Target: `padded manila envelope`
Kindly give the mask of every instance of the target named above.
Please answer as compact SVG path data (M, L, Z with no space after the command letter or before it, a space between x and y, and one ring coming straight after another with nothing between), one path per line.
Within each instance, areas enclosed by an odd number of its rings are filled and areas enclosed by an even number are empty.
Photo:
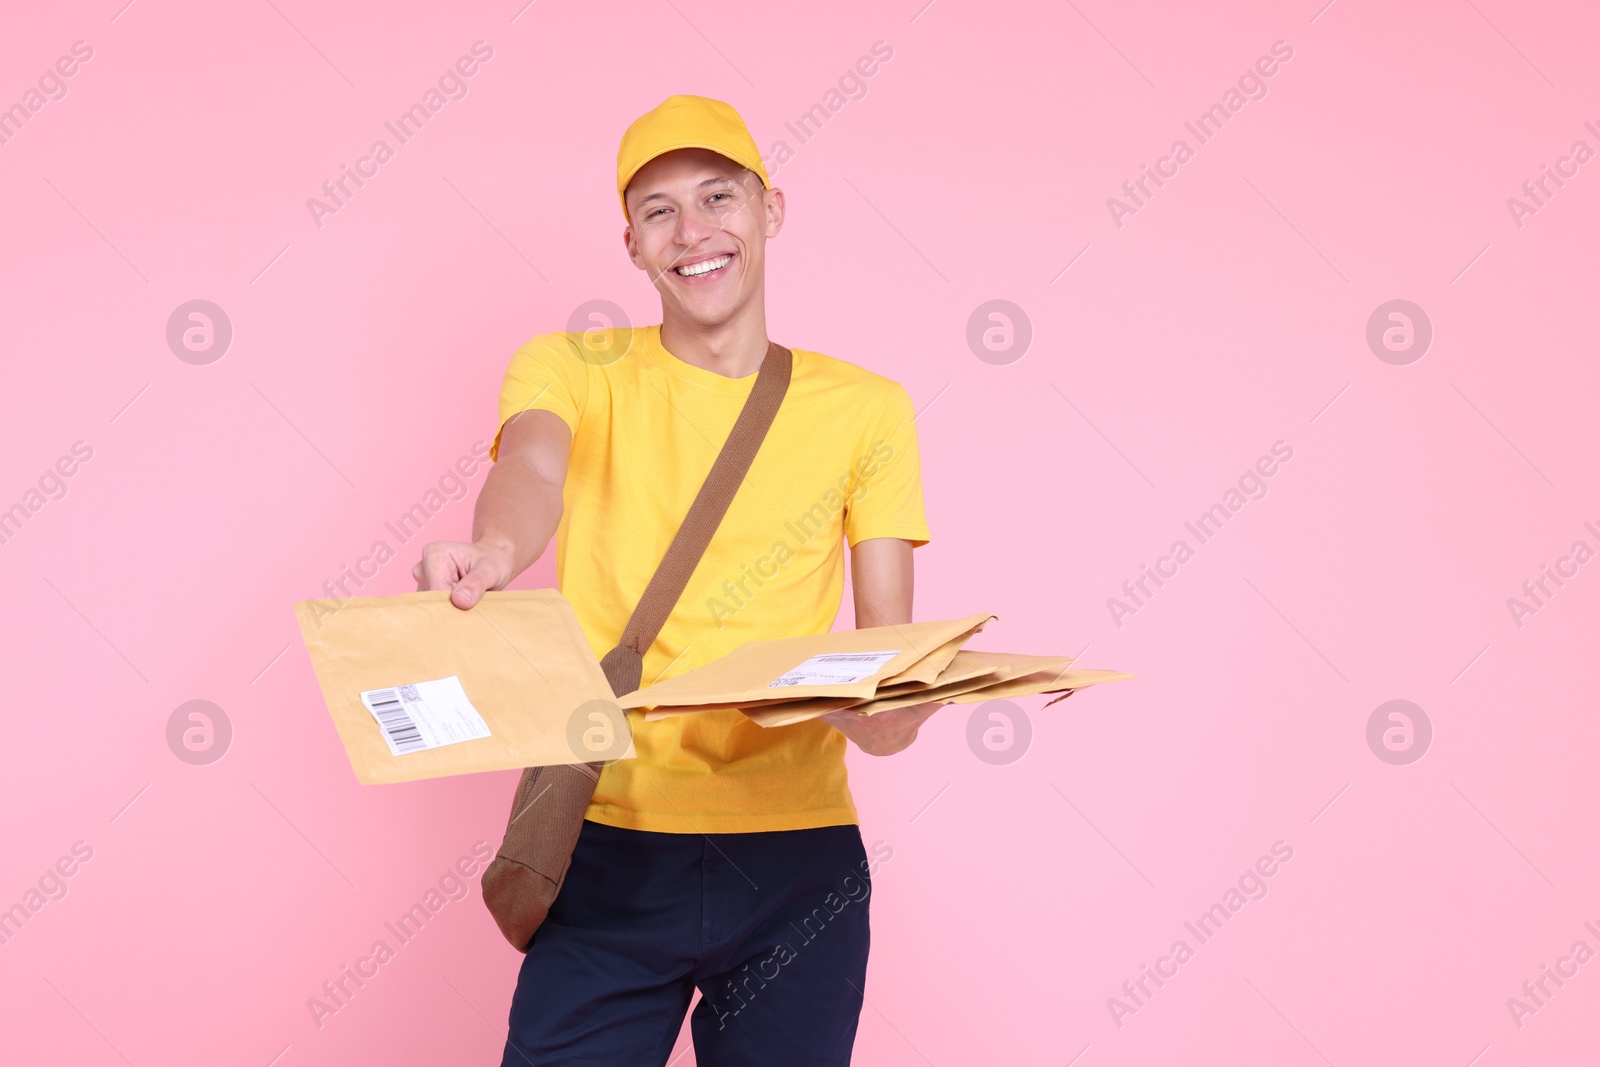
M555 589L487 592L471 610L453 606L449 589L339 600L309 600L293 605L303 638L329 711L360 783L381 784L479 772L636 757L630 729L569 602Z
M1105 682L1133 679L1135 675L1103 669L1081 669L1053 666L1043 669L1029 668L1022 660L1054 660L1058 663L1073 662L1065 657L1006 657L1019 661L990 675L921 691L860 702L849 706L867 715L935 700L960 704L1044 693L1062 693L1044 705L1048 707L1083 687ZM824 707L807 714L785 705L773 707L746 709L744 714L764 727L775 727L816 717L838 707ZM1005 656L997 653L962 653L979 656Z
M882 679L879 684L880 691L887 686L910 683L931 684L943 674L964 644L983 629L985 623L980 623L970 630L953 638L907 669L895 675Z
M1058 679L1052 678L1048 688L1028 686L1029 679L1019 679L1013 684L1018 691L999 694L1002 696L1042 693L1061 693L1041 707L1047 707L1069 697L1083 687L1103 682L1134 679L1134 675L1106 670L1083 669L1064 672L1064 676ZM988 694L980 694L979 699L989 699ZM955 702L968 702L964 698Z
M623 709L728 705L819 697L871 698L880 680L903 673L929 655L937 655L950 641L973 631L997 616L985 613L960 619L893 625L748 642L716 660L619 698Z
M682 707L669 706L653 709L645 713L646 719L650 721L675 715L717 710L748 710L771 714L769 721L773 726L801 720L826 712L850 707L863 703L862 697L821 697L802 700L788 700L755 704L750 702ZM919 672L920 664L911 670L934 677L933 681L896 681L892 678L880 681L873 700L929 690L934 687L994 674L1002 668L999 660L957 651L951 653L951 661L937 672ZM953 647L958 643L953 641L940 649Z
M1073 661L1068 656L1036 656L963 650L958 652L945 674L931 686L913 689L894 688L898 691L880 693L870 700L844 705L869 714L931 701L954 701L958 695L1043 671L1059 672ZM841 703L818 700L801 704L746 708L745 714L760 725L771 727L803 721L841 708Z
M979 679L979 685L952 687L955 691L931 698L959 704L984 702L990 700L1044 693L1063 693L1060 697L1046 703L1046 707L1082 688L1106 682L1134 679L1134 675L1105 669L1051 668L1013 677L1003 677L1003 672L993 677ZM876 700L855 706L857 710L869 714L931 699L927 693L908 698L900 697L882 701Z

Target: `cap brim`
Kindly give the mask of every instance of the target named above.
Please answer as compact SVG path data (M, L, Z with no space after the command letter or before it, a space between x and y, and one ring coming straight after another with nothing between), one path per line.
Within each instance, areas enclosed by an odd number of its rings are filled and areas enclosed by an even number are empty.
M695 148L710 151L754 172L760 178L765 189L771 190L770 181L764 176L763 172L750 164L729 155L718 146L704 143L696 140L673 144L662 148L646 159L642 160L629 171L622 183L622 187L619 192L626 214L626 189L640 170L651 161L669 152L689 148Z

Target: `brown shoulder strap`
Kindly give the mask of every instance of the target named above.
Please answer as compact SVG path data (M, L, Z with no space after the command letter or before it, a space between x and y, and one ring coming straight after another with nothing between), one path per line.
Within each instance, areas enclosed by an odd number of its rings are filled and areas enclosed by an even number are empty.
M741 413L626 626L619 644L603 657L600 666L617 697L640 688L643 657L665 623L736 494L784 398L792 372L792 351L771 342Z

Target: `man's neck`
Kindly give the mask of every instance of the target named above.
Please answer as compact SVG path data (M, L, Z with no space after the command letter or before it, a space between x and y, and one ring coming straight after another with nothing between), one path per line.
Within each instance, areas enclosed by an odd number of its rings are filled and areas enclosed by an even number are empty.
M758 304L750 314L738 316L726 323L708 330L665 314L660 333L662 346L676 358L697 367L731 378L742 378L758 372L769 347L765 326L764 309Z

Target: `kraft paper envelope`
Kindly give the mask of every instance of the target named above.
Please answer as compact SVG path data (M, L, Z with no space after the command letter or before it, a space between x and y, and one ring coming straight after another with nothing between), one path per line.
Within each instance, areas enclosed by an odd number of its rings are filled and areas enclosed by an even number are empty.
M624 696L618 701L624 709L653 707L760 702L828 696L870 698L881 679L898 675L962 635L969 635L996 615L982 614L959 619L902 624L749 642L710 663ZM854 657L863 670L851 674L836 660L828 664L829 657ZM817 681L832 671L835 680Z
M934 688L995 674L1007 665L1007 659L1002 659L1000 654L989 654L967 650L959 650L949 665L930 681L887 681L879 687L873 699L879 699L924 692ZM1064 666L1073 660L1063 657L1049 657L1052 661L1064 659L1060 666Z
M825 697L794 700L706 704L689 707L665 706L645 712L646 721L703 711L734 710L809 711L816 710L820 713L850 707L863 702L861 697ZM933 687L993 674L1001 669L1000 661L971 655L952 653L952 662L937 673L935 680L898 682L888 679L880 682L873 699L924 691ZM940 648L955 647L958 641L965 640L965 636ZM786 721L797 721L810 716L803 715Z
M1054 666L1021 674L1004 669L992 675L929 690L862 702L849 706L860 712L871 714L935 700L961 704L1043 693L1063 692L1060 696L1046 703L1045 707L1069 696L1079 688L1110 681L1133 679L1134 675L1102 669L1067 669ZM800 713L782 706L746 709L745 715L765 727L775 727L809 719L839 708L826 706L809 713ZM989 653L971 653L975 655L1002 655ZM1060 661L1066 657L1048 657Z
M933 683L950 664L964 644L983 629L984 622L968 631L953 638L907 669L898 674L883 679L879 684L880 691L886 686L904 683Z
M953 701L957 695L997 685L1003 682L1046 671L1059 672L1071 662L1071 658L1062 656L1035 656L962 650L958 652L947 672L949 679L941 678L932 686L896 692L881 692L867 701L818 700L767 707L751 707L743 709L746 715L761 725L770 727L799 722L847 707L870 713L937 700Z
M1136 678L1131 674L1103 669L1051 668L1012 678L996 680L982 679L983 685L934 698L960 704L977 703L1010 697L1062 692L1062 696L1043 705L1048 706L1081 688L1101 683ZM855 707L867 714L929 700L928 695L910 698L894 698L895 703L873 701Z
M301 632L329 710L358 780L363 784L391 783L469 773L635 757L632 734L569 602L555 589L487 592L476 606L465 611L450 604L448 590L334 600L310 600L294 604ZM472 738L393 755L389 737L407 748L454 735ZM384 714L387 730L361 698L364 691ZM474 710L488 736L474 736L481 728L471 721ZM444 681L433 689L418 684Z
M1085 670L1077 673L1085 675L1109 675L1109 677L1092 677L1075 682L1063 692L1056 686L1046 689L1034 689L1029 692L1060 692L1060 695L1045 703L1042 707L1048 707L1069 697L1083 687L1101 682L1134 679L1135 675L1099 670ZM1009 695L1027 695L1025 694L1005 694Z
M809 703L814 700L833 700L840 706L848 706L859 702L864 698L852 697L839 698L807 698L796 700L761 702L752 701L718 702L690 705L666 705L646 709L642 713L644 719L651 722L682 715L729 710L741 710L747 706L778 707L793 704Z

